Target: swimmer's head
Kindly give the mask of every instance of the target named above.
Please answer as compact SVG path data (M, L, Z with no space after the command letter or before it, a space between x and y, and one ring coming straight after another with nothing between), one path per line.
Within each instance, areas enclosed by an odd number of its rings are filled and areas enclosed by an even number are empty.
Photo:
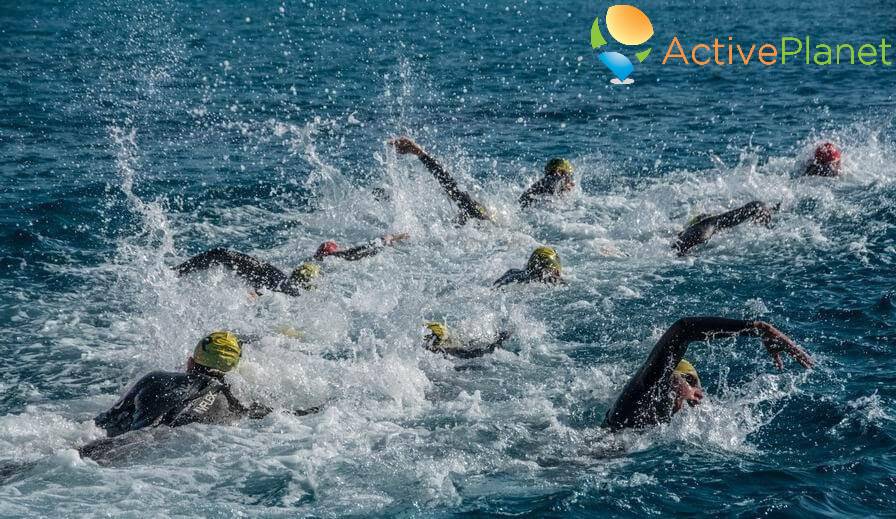
M423 326L426 330L425 341L425 346L429 348L436 347L449 340L447 326L444 324L436 322L428 322Z
M692 406L698 405L704 396L702 386L697 372L693 365L686 360L682 359L675 367L672 374L672 385L675 400L673 410L677 412L687 403Z
M536 276L545 281L560 279L562 271L561 263L558 255L555 249L551 247L543 246L535 249L528 260L526 268L527 272L531 275Z
M553 158L546 163L544 170L546 175L567 176L572 176L573 172L573 166L569 160L561 158Z
M814 153L815 161L817 164L828 165L839 163L842 157L841 151L831 142L826 142L817 146Z
M242 349L242 343L234 333L227 331L216 331L203 338L196 346L188 364L188 370L193 371L197 365L209 370L220 373L227 373L236 367L240 361Z
M568 191L572 189L575 184L573 180L573 166L569 160L561 158L553 158L546 163L544 170L545 175L560 180L558 181L560 191Z
M840 174L842 153L837 146L830 142L826 142L817 146L814 152L813 160L807 170L807 174L832 177Z
M340 247L337 242L330 240L322 243L318 248L313 257L318 260L322 259L325 257L333 254L340 251Z
M290 274L289 283L290 287L299 287L307 290L311 288L312 286L311 282L320 275L320 266L311 262L305 262L298 267Z

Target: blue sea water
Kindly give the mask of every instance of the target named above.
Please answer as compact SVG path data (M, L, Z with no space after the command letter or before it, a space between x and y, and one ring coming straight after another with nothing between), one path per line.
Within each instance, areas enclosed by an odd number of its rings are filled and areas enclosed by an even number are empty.
M0 479L0 516L535 516L892 516L896 502L895 309L896 205L894 68L858 66L699 67L659 64L672 35L692 44L730 36L747 45L791 35L835 43L896 41L896 13L889 1L638 2L656 27L653 55L634 69L632 86L614 86L588 43L591 21L607 6L584 1L362 2L127 2L4 2L0 9ZM78 457L76 447L103 435L91 422L138 376L154 369L180 370L197 339L219 327L257 336L233 382L240 395L282 409L324 404L320 414L297 418L282 412L232 426L193 425L154 434L124 457L104 466ZM603 414L665 328L679 317L696 313L760 319L774 323L812 353L818 366L807 372L790 363L779 373L755 339L694 343L689 352L710 394L706 402L649 431L612 434L599 428ZM350 244L404 230L413 239L366 261L329 265L320 289L294 300L272 293L252 301L241 281L222 271L178 280L168 267L202 250L224 245L290 268L327 238ZM726 210L755 199L783 204L774 228L745 226L718 236L689 258L675 258L668 245L690 215ZM443 161L464 187L496 211L496 223L454 227L454 210L419 163L393 154L384 141L397 134L411 135ZM510 350L467 362L444 359L420 350L421 323L434 318L469 337L514 329ZM557 247L569 285L492 291L489 283L540 244ZM523 213L515 199L553 155L571 158L579 187L566 199ZM840 180L801 178L796 174L822 139L842 145L845 175Z

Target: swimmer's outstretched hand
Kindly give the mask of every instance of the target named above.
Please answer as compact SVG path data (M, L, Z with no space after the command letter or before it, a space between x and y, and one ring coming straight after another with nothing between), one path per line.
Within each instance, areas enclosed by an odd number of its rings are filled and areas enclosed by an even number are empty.
M387 246L391 246L399 242L406 240L410 238L410 233L397 233L395 234L387 234L381 237L383 244Z
M765 322L756 322L756 329L760 332L763 344L773 359L778 369L783 369L783 362L781 356L781 352L786 352L791 356L802 366L807 369L813 367L814 362L805 350L800 347L790 338L770 324Z
M420 156L425 155L424 150L410 138L402 136L388 141L388 144L394 147L397 153L402 155L409 154Z

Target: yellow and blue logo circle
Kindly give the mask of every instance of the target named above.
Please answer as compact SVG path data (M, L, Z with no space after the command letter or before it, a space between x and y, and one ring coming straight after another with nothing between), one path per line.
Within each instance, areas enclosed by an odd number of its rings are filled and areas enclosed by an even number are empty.
M645 13L636 7L629 5L612 5L607 11L605 19L605 27L611 37L620 44L627 46L640 46L647 42L654 34L652 23ZM615 76L610 82L614 84L630 84L635 81L629 77L634 70L634 66L629 58L619 52L611 51L603 51L598 54L598 58ZM601 31L600 25L601 17L597 17L592 24L591 35L591 45L593 49L599 49L609 44ZM639 51L635 55L639 63L644 61L653 49L648 47Z

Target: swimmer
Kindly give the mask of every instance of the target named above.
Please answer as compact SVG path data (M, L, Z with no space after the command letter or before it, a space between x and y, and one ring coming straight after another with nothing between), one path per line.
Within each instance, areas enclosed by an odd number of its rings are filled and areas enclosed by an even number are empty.
M289 275L273 265L242 253L222 248L213 249L195 256L173 268L179 276L211 268L217 265L228 268L251 284L256 291L263 289L280 292L293 296L297 296L312 287L312 282L320 273L320 264L326 257L333 257L350 261L354 261L377 254L385 247L407 239L409 234L388 234L373 242L348 249L341 249L335 241L328 241L321 244L313 256L291 272Z
M683 359L689 343L717 338L748 335L759 337L778 369L784 369L780 353L787 353L805 368L813 367L813 361L806 352L775 327L765 322L701 316L680 319L669 328L659 340L645 362L623 389L616 401L608 411L602 426L614 430L629 428L642 428L670 421L673 414L681 410L686 402L690 406L698 405L705 396L696 369L687 361Z
M528 261L525 269L511 269L494 282L493 286L498 287L507 285L513 283L521 283L538 282L551 284L564 283L561 276L562 269L559 257L554 248L543 246L535 249L531 255Z
M175 427L192 423L225 424L234 422L244 417L259 419L269 414L272 409L260 403L242 404L233 394L224 375L236 368L241 358L243 344L234 333L219 330L202 339L195 348L192 356L188 359L185 373L164 372L160 371L149 373L142 378L108 410L98 415L94 420L95 424L106 431L108 438L87 444L79 449L82 456L87 457L101 453L113 444L106 440L140 429L162 426ZM305 410L297 410L292 412L300 416L318 412L318 407Z
M832 143L826 142L817 146L815 150L813 159L804 172L804 176L838 177L841 173L841 164L842 152Z
M424 338L423 347L430 352L453 356L457 358L466 359L481 357L485 355L493 353L496 348L502 347L502 343L511 337L512 333L508 331L501 331L493 342L486 344L478 344L472 341L460 341L449 335L446 325L436 322L429 322L424 325L428 332Z
M702 214L692 218L685 230L679 233L672 247L680 256L684 256L694 247L708 241L717 230L731 228L749 220L753 222L770 226L773 214L779 209L780 204L773 207L759 201L753 201L739 208L715 216Z
M485 206L474 200L470 194L459 189L457 183L441 165L410 138L401 137L390 140L389 144L394 147L397 153L401 155L414 155L418 157L440 184L451 201L455 203L460 210L457 221L461 226L471 218L481 220L491 220L491 216Z
M573 169L572 165L568 160L560 158L554 158L547 163L544 169L544 177L528 188L519 198L519 203L525 208L540 198L557 195L571 191L575 185L573 178Z

